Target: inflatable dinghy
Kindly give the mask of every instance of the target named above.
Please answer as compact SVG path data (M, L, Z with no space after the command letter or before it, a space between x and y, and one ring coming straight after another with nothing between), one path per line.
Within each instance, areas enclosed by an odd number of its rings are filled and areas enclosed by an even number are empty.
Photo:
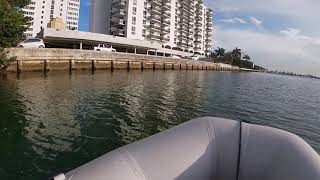
M296 135L280 130L242 122L216 118L200 118L188 122L150 137L117 149L84 165L65 174L61 174L53 178L55 180L320 180L320 157L309 145Z

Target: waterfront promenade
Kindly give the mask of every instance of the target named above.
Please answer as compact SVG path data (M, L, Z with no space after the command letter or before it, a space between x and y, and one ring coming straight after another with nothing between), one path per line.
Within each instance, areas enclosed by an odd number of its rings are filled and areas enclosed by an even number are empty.
M140 54L119 53L103 52L90 51L86 50L64 49L34 49L12 48L11 47L9 55L17 57L16 61L6 70L13 72L36 71L44 71L67 70L71 71L76 70L118 70L122 69L129 70L143 70L147 69L154 70L203 70L226 71L240 71L239 67L231 66L223 66L223 65L211 62L200 61L196 61L185 59L176 59L168 57L146 55Z

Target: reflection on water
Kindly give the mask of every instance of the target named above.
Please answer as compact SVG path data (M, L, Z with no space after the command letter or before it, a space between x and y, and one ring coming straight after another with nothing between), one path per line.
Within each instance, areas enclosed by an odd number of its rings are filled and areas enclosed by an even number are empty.
M16 74L2 75L0 81L0 179L44 179L53 174L71 169L125 144L130 143L191 119L202 116L213 116L247 120L251 122L281 128L296 133L305 139L320 152L320 106L320 81L314 80L254 73L230 73L195 71L134 71L130 72L122 71L111 72L103 71L98 71L93 74L85 71L72 74L65 72L49 72L46 77L40 73L22 73L17 80Z

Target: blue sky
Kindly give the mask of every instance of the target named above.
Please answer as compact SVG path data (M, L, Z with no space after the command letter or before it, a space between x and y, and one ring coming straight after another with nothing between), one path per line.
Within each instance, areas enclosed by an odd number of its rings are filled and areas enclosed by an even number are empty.
M214 25L213 48L220 47L230 50L236 46L242 49L245 53L249 54L255 63L271 69L278 70L292 71L304 74L313 74L320 75L320 44L320 27L318 17L320 17L320 12L318 9L320 6L320 0L226 0L204 0L206 5L213 8L215 13L214 18ZM80 30L87 31L89 18L89 0L81 0L80 25Z

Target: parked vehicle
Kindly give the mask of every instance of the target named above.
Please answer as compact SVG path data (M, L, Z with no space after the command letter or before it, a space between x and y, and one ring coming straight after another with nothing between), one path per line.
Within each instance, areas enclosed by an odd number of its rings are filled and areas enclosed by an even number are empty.
M181 57L176 55L171 55L170 58L177 59L181 59Z
M201 59L199 58L204 58L205 56L199 54L195 54L189 58L191 58L191 59L195 61L199 61Z
M28 39L22 42L17 45L18 48L45 48L45 45L42 39L35 38L31 38L29 39Z
M195 61L198 61L200 57L200 55L196 55L198 54L191 56L190 58Z
M95 52L96 51L100 51L113 52L118 52L113 48L111 48L113 47L106 44L99 44L98 46L94 47Z

